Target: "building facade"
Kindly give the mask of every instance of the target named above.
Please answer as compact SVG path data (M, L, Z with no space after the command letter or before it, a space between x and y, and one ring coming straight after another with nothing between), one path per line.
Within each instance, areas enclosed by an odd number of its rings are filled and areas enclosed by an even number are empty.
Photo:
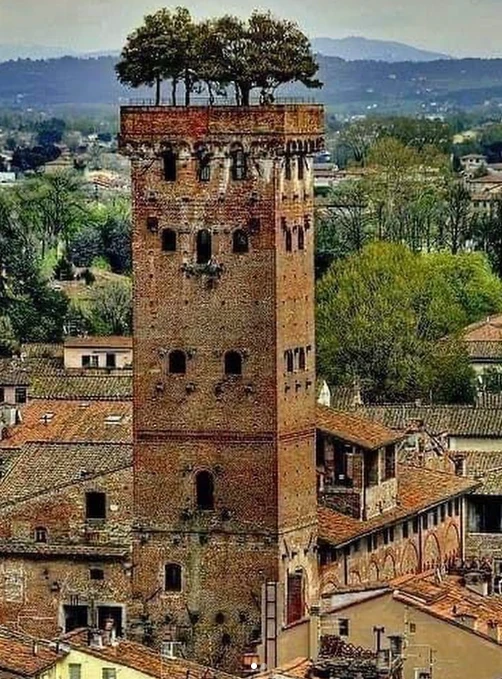
M134 448L136 533L134 551L134 589L144 627L159 640L173 629L185 636L197 659L229 667L240 666L242 653L264 638L263 659L271 667L309 642L308 610L318 599L316 545L314 289L313 186L312 157L322 147L323 109L316 106L272 106L264 107L122 108L121 151L131 157L133 190L134 344Z

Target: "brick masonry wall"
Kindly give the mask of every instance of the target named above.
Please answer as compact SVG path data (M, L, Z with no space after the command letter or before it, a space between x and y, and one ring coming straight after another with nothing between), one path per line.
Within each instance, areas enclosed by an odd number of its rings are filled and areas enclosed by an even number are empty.
M215 654L224 666L236 667L253 627L259 626L261 586L267 579L285 584L288 572L301 567L306 575L306 599L314 601L317 595L316 543L315 424L315 386L313 184L312 153L322 147L323 111L317 106L250 108L124 108L121 121L121 150L132 158L133 196L135 467L135 510L140 524L134 551L136 597L143 602L158 585L167 559L183 566L183 589L180 594L154 597L147 612L160 638L167 620L183 627L188 606L198 611L197 623L191 627L192 649L199 660ZM204 228L211 232L213 257L222 274L211 278L194 269L197 232ZM202 469L213 473L215 485L215 509L209 513L196 511L194 491L195 474ZM247 156L248 178L240 182L231 178L231 153L237 143ZM187 352L187 374L169 375L167 369L168 353L175 348ZM224 353L232 349L243 356L242 376L224 375ZM163 178L162 152L169 147L177 154L177 175L175 183ZM211 155L211 179L205 183L198 180L198 150L202 144ZM249 235L249 251L238 255L232 251L232 233L238 227ZM166 227L176 231L176 252L162 251L161 233ZM295 357L294 372L287 372L284 353L291 350ZM293 179L285 179L285 154L292 158ZM304 159L304 179L297 179L298 156ZM158 220L158 232L147 229L147 220L154 217ZM306 352L305 369L299 363L299 348ZM288 229L291 235L292 249L286 248ZM214 621L221 611L225 624ZM226 624L230 638L221 639Z
M131 598L131 576L124 564L130 559L132 512L132 468L127 468L93 479L85 480L0 509L0 537L2 541L2 556L0 560L0 620L4 623L18 624L28 632L46 637L57 634L63 625L62 605L78 600L79 604L126 604ZM85 518L85 493L93 491L105 492L107 499L107 519L103 523L87 522ZM47 528L47 544L35 543L35 528ZM97 581L90 579L90 567L104 568L104 579ZM124 546L125 557L107 555L107 548ZM51 554L51 548L63 550L62 555ZM65 547L72 549L74 554L64 554ZM93 554L95 548L99 550L99 555ZM34 555L40 546L41 551Z
M366 537L351 543L348 547L337 550L336 560L321 567L321 593L327 593L334 589L347 585L374 584L387 581L402 575L421 572L440 565L447 564L462 554L460 539L461 530L460 525L461 521L459 516L446 517L444 521L439 521L437 525L423 530L420 516L420 528L417 534L413 533L411 521L408 522L409 528L408 538L403 538L402 524L395 526L394 533L394 540L385 545L382 532L378 534L377 548L369 551Z

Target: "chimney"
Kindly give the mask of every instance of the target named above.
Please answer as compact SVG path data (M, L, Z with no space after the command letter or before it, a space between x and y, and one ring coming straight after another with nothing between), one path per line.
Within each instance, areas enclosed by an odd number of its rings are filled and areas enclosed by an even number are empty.
M494 620L489 620L487 628L488 636L494 640L499 644L502 644L502 626L499 622Z
M103 633L99 630L94 629L90 631L89 638L89 646L92 648L103 648L104 645L103 640Z
M39 645L38 647L38 642L37 640L33 640L32 647L32 653L35 657L36 656L38 655Z

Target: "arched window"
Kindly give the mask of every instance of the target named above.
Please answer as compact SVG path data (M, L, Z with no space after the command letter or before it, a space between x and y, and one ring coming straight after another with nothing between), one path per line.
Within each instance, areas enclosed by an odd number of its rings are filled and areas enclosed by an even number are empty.
M286 372L292 373L294 370L294 356L292 350L287 350L289 351L284 352L284 356L285 362Z
M304 348L299 348L298 355L298 364L299 370L303 370L302 371L306 369L306 357Z
M177 158L175 153L170 149L165 152L163 156L163 164L164 180L172 182L176 181L177 169Z
M201 510L214 510L214 482L213 475L207 471L199 471L196 476L196 500L197 508Z
M242 357L240 353L235 351L229 351L225 353L225 374L230 375L242 375Z
M243 229L238 229L233 232L233 253L247 253L249 249L248 235Z
M286 229L285 232L285 245L286 251L291 252L292 250L292 233L290 229Z
M304 580L303 571L297 571L291 574L288 574L287 581L287 624L291 624L303 618L305 613Z
M182 589L182 569L180 565L172 563L167 563L165 567L164 590L170 592L180 592Z
M176 239L177 241L176 233L174 230L167 228L162 231L162 250L166 252L172 252L176 251Z
M155 216L150 216L148 217L147 218L147 227L150 232L155 233L158 231L159 221L157 217Z
M302 227L298 227L298 248L299 250L303 250L305 246L305 242L304 231Z
M186 355L183 351L179 350L174 350L169 353L169 373L178 374L186 374Z
M47 541L48 533L46 528L44 527L37 527L35 530L35 541L38 543L46 543Z
M197 264L206 264L210 261L212 253L212 241L211 234L208 230L204 229L197 232Z
M231 158L232 162L231 167L232 179L237 181L241 180L245 180L247 177L247 159L245 154L242 148L235 148L231 153Z

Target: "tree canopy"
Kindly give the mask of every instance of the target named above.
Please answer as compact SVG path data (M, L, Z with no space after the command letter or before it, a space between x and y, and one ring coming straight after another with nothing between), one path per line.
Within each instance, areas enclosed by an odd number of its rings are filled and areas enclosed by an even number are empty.
M318 284L317 333L320 374L334 384L352 384L355 379L361 380L368 399L378 401L401 401L422 398L445 402L468 402L473 398L472 374L464 347L456 335L464 326L485 316L502 310L502 283L491 271L485 258L479 253L452 254L448 253L417 254L400 244L377 242L364 246L361 251L333 264Z
M142 85L156 86L156 104L161 102L161 82L169 79L172 85L171 100L174 106L177 102L177 88L179 81L184 84L185 104L189 106L192 91L206 89L212 102L215 93L224 94L231 83L234 87L236 102L242 105L249 105L251 91L259 89L261 103L273 102L275 90L282 84L297 81L308 87L320 87L321 83L315 78L318 67L311 50L309 40L293 21L277 19L269 12L254 11L247 21L228 15L199 23L195 22L186 8L178 7L172 11L165 8L146 16L142 25L129 35L116 70L120 82L136 88Z

